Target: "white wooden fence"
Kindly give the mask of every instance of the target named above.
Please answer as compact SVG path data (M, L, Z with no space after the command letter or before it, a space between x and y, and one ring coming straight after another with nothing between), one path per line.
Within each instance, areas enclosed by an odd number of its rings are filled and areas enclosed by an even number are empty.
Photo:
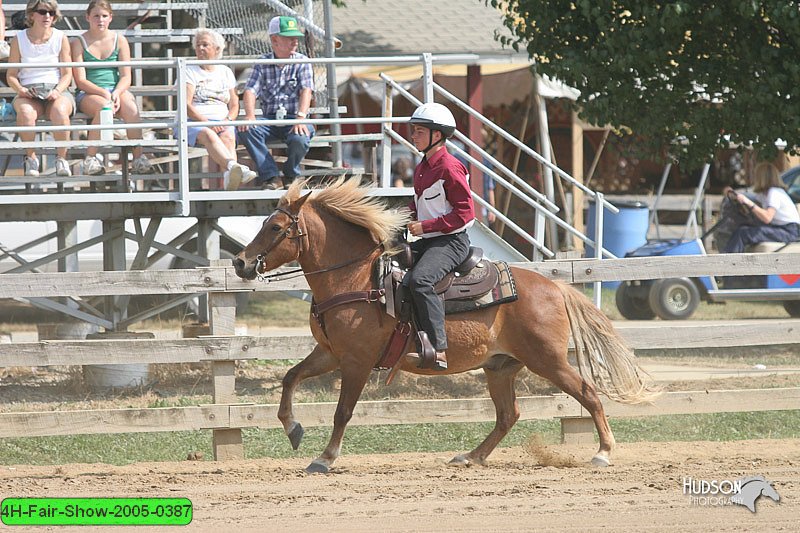
M0 344L1 366L93 365L98 364L210 362L213 376L213 405L165 408L0 413L0 437L46 436L51 435L171 431L213 429L215 459L222 460L243 457L242 427L279 427L276 405L245 405L236 403L234 365L237 360L260 359L296 359L305 356L314 346L313 337L234 337L235 292L243 290L274 291L308 289L303 278L266 284L239 280L230 267L212 267L193 270L27 274L0 274L0 298L154 294L208 292L211 336L192 339L136 339L32 342ZM797 272L800 254L734 254L706 257L655 257L630 259L549 261L516 265L570 283L589 283L601 280L651 279L676 276L784 274ZM633 348L685 348L789 344L800 344L800 320L787 319L774 321L713 323L699 321L630 323L618 328ZM672 414L800 409L800 388L757 390L683 392L667 393L652 406L625 406L609 402L606 407L609 416L646 416ZM396 424L437 422L469 422L494 420L495 412L490 398L436 400L360 401L351 424ZM523 419L561 419L564 440L584 440L593 430L579 404L564 394L519 398ZM335 403L296 404L297 417L307 426L331 425Z

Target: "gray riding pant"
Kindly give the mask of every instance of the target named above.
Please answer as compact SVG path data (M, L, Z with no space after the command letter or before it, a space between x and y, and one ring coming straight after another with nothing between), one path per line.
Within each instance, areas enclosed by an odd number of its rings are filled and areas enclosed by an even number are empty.
M444 303L434 292L434 285L443 279L445 275L452 271L468 257L470 245L469 237L465 231L459 233L420 239L410 244L412 248L418 255L415 265L403 278L403 285L409 289L419 327L427 333L434 348L438 351L444 351L448 347L444 324L445 320Z

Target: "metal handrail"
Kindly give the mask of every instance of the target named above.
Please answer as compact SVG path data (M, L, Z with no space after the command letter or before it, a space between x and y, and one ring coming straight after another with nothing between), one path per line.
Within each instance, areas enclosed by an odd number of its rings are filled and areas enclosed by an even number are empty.
M553 258L555 255L552 251L522 228L515 223L505 214L498 210L473 191L471 191L473 200L493 213L513 231L525 240L541 251L547 256ZM409 148L420 155L414 146L392 129L385 129L386 133L395 140ZM520 194L518 190L500 178L500 182L511 190L513 188L516 194ZM530 198L524 195L518 196L527 203L532 202ZM471 160L477 163L477 161L467 154L456 147L454 147ZM482 170L487 169L482 164L478 163ZM536 208L542 207L537 205Z
M586 194L592 198L596 198L596 193L577 180L557 166L548 161L534 150L529 147L476 111L446 90L434 82L433 87L437 92L456 105L461 109L477 119L513 144L514 146L519 148L542 164L549 168L571 184L580 189ZM615 214L619 212L618 208L609 202L604 200L604 205L610 209Z
M550 220L578 239L591 246L595 246L595 242L587 236L555 215L545 207L551 207L555 212L560 209L548 199L466 136L456 130L454 135L466 145L471 147L510 177L513 182L519 185L546 206L541 205L523 193L519 189L465 151L456 146L452 142L447 141L448 147L452 148L502 185L511 193L533 208L541 215ZM482 115L453 96L446 93L457 101L457 105L469 113L483 121L506 138L512 139L516 145L523 147L527 153L533 152L539 157L537 153L487 119ZM421 105L422 101L417 98L386 74L380 73L381 79L408 100L416 105ZM530 239L531 243L535 242L538 249L552 258L552 252L537 240L526 232L523 238ZM600 205L610 206L609 210L618 214L618 209L607 201L601 200ZM580 183L557 167L548 162L559 173L565 174L572 183ZM617 257L600 246L603 256L609 258ZM392 121L390 117L385 117L381 120L388 123ZM502 215L502 221L510 222L506 215ZM597 198L595 191L590 191L593 198ZM588 190L584 185L579 184L581 189ZM434 89L440 86L433 83ZM601 217L603 209L599 209Z

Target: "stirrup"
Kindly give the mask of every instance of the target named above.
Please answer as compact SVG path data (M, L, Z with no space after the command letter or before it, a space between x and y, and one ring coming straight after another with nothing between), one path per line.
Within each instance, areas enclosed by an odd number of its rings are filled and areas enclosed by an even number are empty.
M448 366L445 354L445 352L436 352L433 363L426 363L425 359L421 357L418 352L410 352L405 355L405 359L416 364L417 368L422 369L426 369L439 371L443 371L447 370Z

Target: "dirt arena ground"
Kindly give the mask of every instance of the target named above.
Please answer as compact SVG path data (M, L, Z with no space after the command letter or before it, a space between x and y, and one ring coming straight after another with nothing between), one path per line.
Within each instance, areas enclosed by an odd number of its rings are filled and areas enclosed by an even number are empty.
M408 531L501 532L518 531L798 531L800 511L800 439L727 442L634 443L618 445L611 468L601 470L587 464L595 448L586 446L532 446L498 449L486 467L456 468L445 465L453 454L410 454L342 456L329 475L309 475L302 471L312 457L284 460L265 459L236 462L143 463L119 467L104 465L0 466L0 494L5 496L40 497L48 496L187 497L194 503L194 521L185 531L288 531L299 532ZM693 504L682 492L683 479L712 480L736 479L750 475L764 475L782 497L779 503L763 496L756 501L756 514L739 505L710 507ZM72 528L54 527L36 531L68 531ZM83 527L71 530L85 532L99 529ZM127 527L125 531L155 529Z

